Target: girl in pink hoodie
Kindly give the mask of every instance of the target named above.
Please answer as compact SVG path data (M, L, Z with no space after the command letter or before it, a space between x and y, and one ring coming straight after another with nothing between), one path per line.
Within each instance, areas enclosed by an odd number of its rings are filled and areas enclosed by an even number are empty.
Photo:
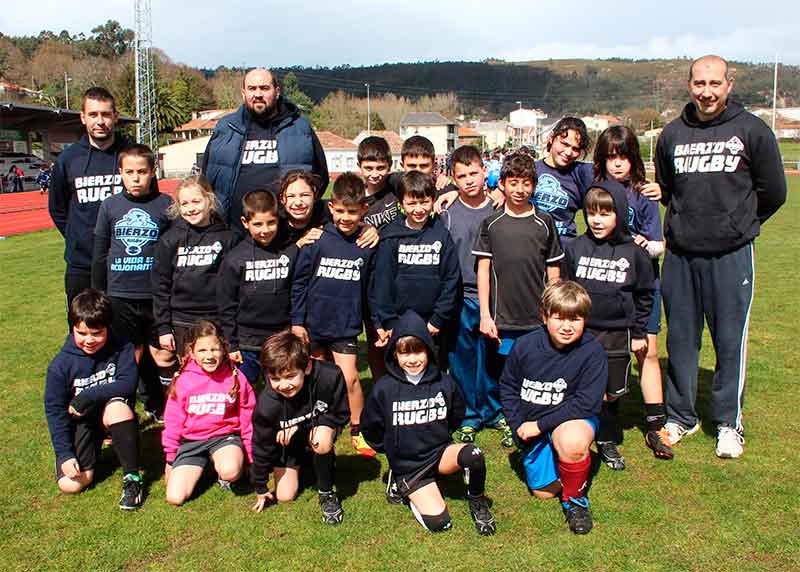
M219 326L207 320L200 320L191 327L187 336L184 362L180 373L172 382L165 411L162 443L166 458L165 476L167 502L179 506L190 497L210 458L218 475L220 487L229 491L231 482L237 480L242 475L245 454L251 463L252 414L257 400L247 379L229 363L227 343Z

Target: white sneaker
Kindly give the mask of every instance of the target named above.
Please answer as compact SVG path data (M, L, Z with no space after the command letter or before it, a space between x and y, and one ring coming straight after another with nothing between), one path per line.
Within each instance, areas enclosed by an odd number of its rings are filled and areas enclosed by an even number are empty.
M692 427L687 429L678 423L670 421L665 424L664 429L668 432L670 443L673 446L680 442L684 437L692 435L696 433L700 430L700 424L698 423Z
M739 458L743 453L744 438L738 431L731 427L723 425L718 426L716 452L717 457L722 458Z

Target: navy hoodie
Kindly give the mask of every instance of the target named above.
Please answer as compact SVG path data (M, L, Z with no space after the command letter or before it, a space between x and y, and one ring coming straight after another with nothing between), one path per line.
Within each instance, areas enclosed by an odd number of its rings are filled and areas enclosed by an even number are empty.
M375 304L376 326L391 330L399 316L409 309L413 310L425 320L440 329L456 317L461 296L461 274L457 250L449 232L438 217L429 219L420 231L407 227L405 217L400 217L381 230L381 238L377 253L372 287Z
M600 240L594 237L590 228L581 236L567 243L565 249L568 278L581 284L588 292L592 301L592 308L586 322L588 327L599 330L630 330L633 339L645 339L646 328L652 308L655 277L651 260L644 250L634 243L627 226L628 206L625 189L621 183L612 180L593 183L592 187L602 188L611 194L616 212L616 226L610 237ZM584 207L584 216L588 215Z
M362 306L369 282L373 264L374 249L359 247L356 243L358 232L346 237L331 222L324 227L322 236L312 244L301 249L296 263L292 286L292 305L291 324L305 326L313 340L330 340L356 337L361 333L363 321Z
M386 453L391 469L398 475L410 475L426 467L438 463L444 449L453 442L450 434L460 426L464 416L465 406L462 394L453 378L441 372L436 364L433 341L424 320L412 311L408 311L397 321L385 353L387 372L374 386L361 416L361 433L374 450ZM428 349L429 363L419 383L415 385L407 380L406 374L399 365L395 356L395 347L399 338L405 336L413 336L422 340Z
M217 281L217 298L219 319L232 352L242 350L258 352L267 336L290 326L290 298L292 274L298 250L294 244L285 249L276 248L274 242L266 246L262 246L249 236L224 257Z
M724 111L711 121L702 122L697 118L695 103L686 104L681 116L667 125L659 138L656 150L656 177L663 190L662 201L667 207L664 232L668 249L677 252L708 255L730 252L751 241L760 234L760 226L786 201L787 187L779 150L774 134L763 121L745 110L740 103L729 100Z
M47 421L58 466L67 460L76 456L74 444L75 427L78 419L67 412L70 405L82 414L99 412L99 408L114 397L134 399L138 375L133 344L117 342L110 334L104 347L94 354L87 354L76 346L72 333L66 339L60 351L50 364L47 370L44 404Z
M500 396L504 413L513 431L514 438L520 449L530 447L533 443L522 441L517 434L517 430L524 422L536 421L542 433L551 431L566 421L591 417L599 414L607 382L608 372L607 357L603 348L590 333L585 332L579 340L562 349L556 348L552 343L546 328L541 326L517 340L513 346L499 381Z
M117 160L119 152L131 142L117 133L114 142L107 150L101 150L91 146L87 135L63 151L59 156L54 167L48 197L48 208L52 220L65 239L64 258L67 264L67 271L90 272L91 268L93 247L93 236L100 204L108 197L123 191L122 179L118 171Z
M213 216L211 224L205 227L194 226L179 218L158 243L152 270L153 288L153 308L156 331L159 336L171 333L173 324L188 327L200 319L215 319L217 315L216 278L224 256L232 249L233 235L219 218Z
M295 446L295 440L308 438L307 431L319 426L326 426L340 431L349 420L349 410L345 382L342 372L336 365L318 360L311 360L311 372L305 375L303 386L295 396L287 398L276 392L268 383L259 396L253 416L253 426L252 449L253 454L252 479L256 493L261 494L266 493L269 476L275 467L286 466L285 448L277 443L277 434L282 430L293 427L298 427L298 432L293 436L290 446Z

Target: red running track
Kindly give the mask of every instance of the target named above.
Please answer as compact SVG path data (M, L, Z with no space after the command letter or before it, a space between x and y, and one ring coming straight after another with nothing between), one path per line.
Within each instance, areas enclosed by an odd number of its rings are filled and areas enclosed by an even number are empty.
M12 235L53 228L54 224L50 218L47 207L47 195L43 195L36 191L27 191L29 192L0 194L0 237L6 237ZM180 180L174 179L159 181L159 190L171 195Z

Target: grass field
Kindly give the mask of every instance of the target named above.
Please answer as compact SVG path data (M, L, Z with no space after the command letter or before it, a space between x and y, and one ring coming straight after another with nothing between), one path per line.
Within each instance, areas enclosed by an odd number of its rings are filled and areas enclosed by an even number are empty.
M516 471L516 456L501 449L497 432L481 432L478 442L488 455L488 488L500 528L494 537L482 538L475 533L458 480L445 482L455 528L444 535L431 535L419 528L407 508L387 505L383 497L385 459L367 460L354 456L345 439L340 439L337 480L346 513L344 524L331 528L320 523L315 490L307 488L295 503L273 507L258 516L249 510L254 495L225 494L209 484L181 509L165 504L158 430L152 426L143 427L143 460L148 488L144 506L136 513L123 513L116 506L120 488L120 469L111 462L94 487L77 496L57 495L53 476L54 462L42 406L45 369L64 339L62 238L54 230L9 238L0 242L0 324L0 434L0 552L3 570L181 571L212 570L469 571L519 570L666 571L787 571L800 569L800 541L796 530L800 517L800 454L793 441L800 433L800 396L797 387L799 317L796 260L800 240L794 224L800 215L800 177L791 177L789 203L766 226L757 246L757 289L750 332L746 454L737 461L721 461L714 456L713 427L706 421L704 431L678 446L673 462L656 461L644 446L641 431L641 399L637 392L622 405L627 427L623 449L629 469L615 473L600 467L590 490L596 529L586 537L576 537L567 530L556 501L533 501ZM701 361L700 413L707 420L707 402L714 363L707 338Z

